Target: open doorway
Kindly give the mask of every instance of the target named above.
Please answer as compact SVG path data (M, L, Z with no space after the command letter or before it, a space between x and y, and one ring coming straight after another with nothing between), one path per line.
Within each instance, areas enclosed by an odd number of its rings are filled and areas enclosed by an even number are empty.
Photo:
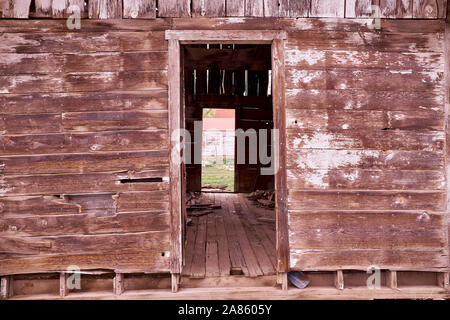
M202 159L201 178L202 192L234 192L235 160L235 146L234 142L235 134L235 109L224 109L204 108L203 112L202 127L203 131L202 136Z
M184 140L186 153L191 157L185 160L185 217L184 258L182 272L185 280L216 278L216 284L230 277L237 277L275 283L277 268L274 160L274 130L271 77L271 44L215 44L186 44L181 46L184 96L183 124L190 138Z

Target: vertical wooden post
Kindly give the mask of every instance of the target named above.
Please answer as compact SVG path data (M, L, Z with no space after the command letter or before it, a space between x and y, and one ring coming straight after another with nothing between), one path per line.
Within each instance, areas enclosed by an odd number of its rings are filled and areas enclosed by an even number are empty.
M287 272L279 272L277 275L278 280L280 283L283 291L287 291L289 286L288 283L288 281Z
M344 288L344 280L343 271L341 270L337 270L335 274L335 280L334 278L335 286L338 290L343 290Z
M171 276L171 284L172 292L174 293L178 292L180 280L180 274L176 274L172 273Z
M177 133L181 126L181 112L180 108L181 90L181 81L180 74L181 70L180 63L180 44L178 40L170 39L168 47L169 52L168 69L168 86L169 108L169 126L170 148L169 173L170 183L170 204L171 226L171 273L180 274L182 265L182 228L181 223L182 217L181 213L182 207L182 198L181 157L179 148L180 140L179 132L174 138L172 135Z
M388 270L387 272L386 281L387 287L391 288L392 289L396 289L398 285L397 282L397 272L392 270Z
M64 272L60 272L60 287L59 285L60 291L60 297L64 297L68 295L69 291L67 285L67 274Z
M447 290L449 290L450 288L450 273L448 272L441 272L439 273L438 274L438 285L443 288Z
M289 250L287 204L288 199L287 194L286 161L286 124L285 101L285 77L284 54L284 39L274 39L272 45L272 86L274 125L274 129L278 130L279 143L275 143L275 167L277 170L275 174L276 208L276 227L277 237L276 241L277 257L277 271L285 273L289 271Z
M445 127L446 141L444 150L445 157L444 162L445 166L446 190L446 214L447 226L445 230L447 234L445 246L448 255L450 255L450 239L449 241L450 233L449 235L450 221L450 147L448 144L450 141L450 125L449 121L450 103L450 1L447 1L447 16L445 25L444 42L444 69L445 83L444 87L445 93L445 106L444 110L445 118ZM447 271L450 270L450 259L448 260ZM448 279L448 271L447 276L441 276L445 279L446 278Z
M115 295L121 295L124 291L124 277L123 273L116 273L113 282L113 290Z
M1 290L0 295L0 299L7 299L13 296L13 277L11 276L2 276L0 282Z

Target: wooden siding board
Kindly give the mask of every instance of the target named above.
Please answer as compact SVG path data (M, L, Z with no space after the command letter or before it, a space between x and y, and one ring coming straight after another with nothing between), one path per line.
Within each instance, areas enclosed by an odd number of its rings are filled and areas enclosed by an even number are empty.
M65 93L47 94L40 93L28 94L0 94L0 99L1 113L10 115L17 114L37 114L75 112L88 112L132 110L167 110L167 90L149 90L136 92L130 91L126 92L96 92L74 93L69 94Z
M158 17L189 17L191 14L191 0L167 0L163 1L158 1Z
M345 0L336 0L332 1L322 0L311 0L311 10L309 16L312 17L339 17L343 18L345 14Z
M441 191L394 191L340 190L289 190L289 210L387 210L429 210L440 211L444 210L445 202L445 193Z
M88 153L63 154L59 155L54 154L48 155L26 155L10 157L4 156L0 156L0 164L4 166L2 173L5 175L47 174L105 172L130 170L138 171L166 167L168 166L168 150L160 151L132 151L110 152Z
M121 0L89 0L88 5L89 19L115 19L122 18L123 9Z
M132 19L141 18L152 18L150 19L156 18L156 0L123 0L123 18L134 18Z

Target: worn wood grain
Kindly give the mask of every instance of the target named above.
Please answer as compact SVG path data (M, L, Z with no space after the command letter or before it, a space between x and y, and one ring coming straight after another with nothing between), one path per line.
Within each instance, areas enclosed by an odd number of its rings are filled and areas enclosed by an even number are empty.
M291 109L287 111L287 127L291 129L317 130L333 132L345 130L359 130L363 129L380 130L433 130L437 131L444 130L444 113L440 111L417 111L413 112L399 111L356 111L338 110L340 111L325 110Z
M415 169L426 170L442 170L444 167L444 158L443 153L430 151L410 151L364 150L344 150L322 149L301 149L289 153L287 159L287 168L321 169L351 168L370 169L386 169L391 170L396 169L417 170Z
M164 32L160 31L138 32L89 32L53 32L47 32L43 34L35 33L2 33L0 36L0 52L33 53L77 53L100 52L143 51L167 51L167 44L164 40Z
M371 16L372 14L372 10L371 6L372 4L372 0L346 0L345 3L345 17L348 18L366 18ZM382 7L382 5L380 2L380 7ZM389 1L393 1L391 0L386 0ZM395 3L396 0L394 0Z
M411 72L375 70L371 69L365 71L323 70L303 70L287 68L286 77L286 87L290 89L329 89L333 90L344 89L360 89L370 91L405 91L405 87L413 91L429 91L435 89L439 90L443 85L444 73L441 71L418 72L414 73Z
M229 17L235 17L239 16L240 17L245 15L245 0L226 0L226 16Z
M161 90L132 91L102 92L68 93L45 94L41 93L25 94L0 94L0 110L2 114L34 114L74 112L116 111L137 110L167 110L167 90Z
M2 218L0 225L0 235L3 237L26 237L47 236L83 235L126 233L135 233L153 231L164 231L168 230L170 221L168 211L121 213L110 216L98 217L88 214L83 213L83 211L79 214L72 215L38 216L19 216L12 218Z
M443 150L444 144L444 133L441 131L426 131L402 130L363 130L351 131L343 130L339 132L320 132L306 131L288 130L287 135L288 150L294 150L299 148L314 149L334 149L338 150L345 149L366 149L389 150L411 150L434 151Z
M113 173L68 174L54 175L13 176L8 176L3 178L0 185L2 191L2 195L35 195L46 194L50 195L55 194L73 194L103 192L146 191L161 190L166 183L162 182L121 183L120 180L135 178L159 178L168 176L168 169L161 169L136 173L129 172Z
M48 74L17 75L9 76L0 76L0 93L32 93L45 92L52 93L105 91L114 90L140 90L167 89L167 71L134 71L130 72L126 71L124 72L102 72L98 73L94 72L80 73Z
M157 52L133 52L121 53L117 52L99 53L56 54L50 53L25 54L7 53L0 53L0 70L4 75L25 74L42 73L65 72L101 72L122 71L167 70L167 53L159 51Z
M366 270L367 266L376 265L383 269L411 270L434 271L445 270L447 263L448 257L442 249L436 249L424 250L420 248L418 249L382 249L378 250L368 249L352 249L335 251L325 249L316 251L312 250L291 251L291 268L294 270L300 270L304 271L311 270L334 270L339 269Z
M109 132L87 133L28 135L4 135L0 138L3 155L12 154L25 154L74 153L84 152L107 151L142 150L165 150L167 147L168 135L167 130L150 130L146 131L131 131Z
M169 152L165 150L159 151L138 151L110 152L86 153L51 155L31 155L15 156L11 157L5 156L0 157L0 163L3 167L2 172L5 175L47 174L64 173L82 173L97 172L120 171L143 171L156 168L167 167L169 162L168 157ZM430 161L434 160L429 156Z
M355 191L337 190L307 190L303 191L299 190L291 190L289 193L289 210L334 210L410 210L434 210L438 211L443 210L445 203L445 193L434 191L374 191L361 190Z
M169 208L169 197L168 186L166 185L161 188L154 191L132 192L120 192L116 198L116 204L118 213L119 212L151 211L167 211Z
M322 0L311 0L311 8L309 16L312 17L339 17L343 18L345 14L345 1L341 0L331 1L333 2Z
M440 249L445 241L444 224L446 224L445 215L419 212L415 213L409 212L347 212L343 211L333 212L300 212L290 211L290 228L291 233L290 246L293 250L300 249L310 250L319 249L331 250L362 249L421 249Z
M340 90L342 89L332 90L304 89L286 89L287 109L296 108L308 109L357 110L392 110L405 111L410 110L414 112L423 110L438 111L443 111L443 106L444 96L442 91L434 90L427 92L415 92L375 91L369 91L357 89Z
M190 11L191 5L190 0L167 0L163 1L159 1L158 4L158 17L189 17L191 13L191 9Z
M312 170L304 169L289 169L287 172L287 184L288 188L297 189L343 189L348 190L352 189L375 190L443 190L445 186L445 180L442 175L442 171L420 170L389 170L385 169L381 170L361 169L316 169Z
M134 18L132 19L139 18L156 18L156 0L123 0L123 18Z
M106 254L107 253L68 255L42 255L27 257L1 259L0 275L13 274L57 272L65 269L71 265L76 265L82 269L106 269L125 272L147 271L148 272L168 272L169 268L169 259L167 255L162 256L160 251L154 251L148 250L147 252Z
M115 19L122 18L122 1L118 0L92 0L88 2L88 10L90 19Z

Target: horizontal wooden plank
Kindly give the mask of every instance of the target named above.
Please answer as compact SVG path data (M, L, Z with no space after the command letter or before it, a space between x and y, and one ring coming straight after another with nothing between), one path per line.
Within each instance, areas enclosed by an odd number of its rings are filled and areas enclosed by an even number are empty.
M0 53L0 72L4 75L44 73L63 72L97 72L138 71L163 70L167 69L167 52L161 51L156 52L115 52L85 53L81 52L69 54L37 53Z
M427 91L435 89L440 90L443 86L444 82L444 74L443 70L439 70L423 72L413 72L412 70L402 71L368 69L366 70L318 70L307 70L288 68L286 70L286 88L291 89L329 89L334 90L341 89L361 89L369 91Z
M447 241L445 229L446 223L445 214L434 213L393 211L385 212L372 212L368 211L358 212L333 211L319 212L301 212L289 211L290 248L295 250L324 249L329 250L362 249L395 249L442 248Z
M99 33L95 32L67 32L67 28L65 33L54 33L50 32L36 33L4 33L0 34L0 52L21 53L77 53L100 52L144 51L167 51L167 43L164 39L164 32L160 31L150 32L103 32Z
M400 249L396 250L390 249L382 249L376 250L370 249L330 250L325 249L317 250L299 250L291 249L290 256L290 266L292 270L311 271L346 269L362 270L366 271L368 267L375 265L381 269L429 271L445 271L448 265L448 256L445 249L440 248L438 249Z
M340 69L361 69L363 70L375 68L392 70L396 71L407 70L413 70L414 72L438 70L443 70L443 55L439 52L424 52L420 53L414 52L387 52L375 50L374 51L342 50L302 49L302 47L292 46L285 50L285 60L286 66L307 69L335 68Z
M92 152L101 151L164 150L167 148L168 136L167 130L153 130L149 131L129 131L109 132L87 133L58 134L38 135L3 135L0 139L0 146L4 155L11 154L21 155L30 154L69 153Z
M32 114L74 112L114 111L139 110L167 110L167 90L148 90L150 91L128 92L108 92L64 93L44 94L40 93L26 94L0 94L0 113L7 114L24 114L28 115Z
M339 31L335 32L319 31L302 31L300 32L289 32L286 47L290 49L300 48L304 49L329 50L349 50L368 51L391 52L410 52L414 53L423 52L432 52L441 53L443 49L443 36L442 31L438 33L388 33L366 32L362 31L358 32L345 32Z
M96 72L40 74L26 74L7 76L0 76L0 93L40 93L44 92L51 93L80 92L120 90L140 90L167 89L167 71L125 71L123 72Z
M271 70L271 50L270 46L263 46L252 48L240 48L239 50L227 49L201 48L185 46L184 49L184 57L183 64L185 68L194 69L210 69L214 68L222 70L237 70L241 68L248 70Z
M288 154L294 150L303 148L304 149L365 149L388 150L411 150L434 151L439 151L443 150L445 136L442 131L424 131L400 130L343 130L339 132L321 132L303 131L291 129L287 131L287 146Z
M288 109L300 108L305 109L327 109L340 110L344 109L353 110L393 110L404 111L408 110L417 111L421 110L442 111L444 103L444 96L442 90L437 90L426 92L399 92L389 91L343 90L328 90L306 89L286 89L286 101Z
M365 111L343 110L330 110L288 109L286 113L287 122L285 126L289 129L315 130L336 132L334 131L367 129L380 130L393 130L397 129L410 130L434 130L439 131L445 129L444 118L444 113L440 111L427 110L427 111L418 110L413 112L399 111Z
M128 152L124 152L107 152L72 154L48 155L33 155L8 157L6 156L0 157L0 166L2 166L2 174L7 175L51 174L60 173L82 173L99 172L122 171L140 171L159 168L168 166L169 159L169 155L168 151L144 151Z
M32 114L10 115L4 115L0 119L0 131L6 134L14 134L49 133L72 132L84 132L130 130L168 129L168 114L166 110L153 110L151 111L125 111L81 112L73 112L58 114Z
M63 215L67 214L70 215L79 214L81 211L81 206L74 203L70 203L59 197L55 196L23 196L19 197L2 197L0 200L0 215L2 219L6 218L7 216L22 215Z
M212 107L217 108L235 108L236 106L245 107L253 107L266 108L270 109L272 105L272 100L270 96L253 96L231 95L198 94L196 95L190 95L186 97L186 105L189 110L189 107L198 108Z
M168 129L168 112L165 110L157 110L153 111L116 111L112 112L68 113L62 113L62 126L65 131L87 131L91 132L96 131L131 130L165 129Z
M381 169L377 170L365 169L314 169L287 169L287 182L288 188L297 189L359 189L388 190L443 190L445 187L445 178L442 171L420 170L391 170Z
M81 270L103 269L126 273L141 272L168 272L170 269L169 265L170 263L168 248L164 249L167 254L163 256L160 251L152 251L132 253L128 253L124 252L116 254L112 254L100 253L92 254L70 255L66 254L62 255L52 255L48 256L42 255L27 257L1 259L0 268L0 275L15 274L58 272L67 270L69 266L74 265L79 266Z
M225 18L196 19L188 18L167 19L159 18L154 20L134 19L125 19L95 20L89 19L83 20L82 31L87 32L123 32L160 31L169 29L188 30L198 29L247 30L265 30L270 29L323 31L324 30L357 32L361 30L366 31L372 31L367 28L367 19L318 18L314 19L291 19L271 17L257 18L253 17L249 18L243 17L237 19L235 17ZM17 33L49 33L54 32L67 33L66 19L46 19L12 20L0 19L0 32ZM431 33L443 31L445 23L440 20L406 20L381 20L382 29L384 33L398 32L403 33Z
M167 190L162 191L140 192L123 192L119 193L116 199L116 203L118 212L148 211L149 210L168 210L169 202L169 194Z
M61 114L25 114L23 115L0 115L0 131L4 134L16 134L25 133L29 134L38 133L58 133L63 131L62 122L62 118Z
M127 233L132 233L155 231L169 231L170 227L170 219L168 211L161 211L159 212L145 212L123 213L99 217L81 212L80 214L72 214L49 216L26 216L2 218L0 221L0 237L30 237L43 236L47 237L52 236L84 235Z
M443 169L444 165L444 155L442 152L426 151L402 151L380 150L342 150L320 149L302 149L288 152L286 168L319 169L356 168L365 169L403 169L412 170L416 169L423 170L436 170Z
M195 28L191 30L166 30L166 40L173 39L181 41L208 41L212 42L219 41L219 42L228 41L236 42L234 41L255 42L270 43L274 39L286 39L286 32L278 30L257 30L259 32L243 30L228 30L226 31L216 30L212 32L201 30Z
M438 211L443 210L445 203L445 192L421 192L417 191L411 192L401 191L351 191L341 190L337 191L333 190L308 190L304 191L300 190L289 190L288 203L289 210L386 210L433 210Z
M116 192L133 191L146 191L161 190L166 188L168 182L148 182L122 183L121 180L131 179L154 178L163 178L168 176L168 168L163 169L138 172L104 173L74 174L35 175L31 176L7 176L0 180L0 189L2 195L40 195L45 194L49 195L60 194L72 194Z
M11 253L19 255L26 254L95 254L101 252L104 254L109 254L130 253L152 251L163 251L170 247L169 242L169 232L156 231L156 232L114 234L59 236L47 237L1 237L0 253Z

